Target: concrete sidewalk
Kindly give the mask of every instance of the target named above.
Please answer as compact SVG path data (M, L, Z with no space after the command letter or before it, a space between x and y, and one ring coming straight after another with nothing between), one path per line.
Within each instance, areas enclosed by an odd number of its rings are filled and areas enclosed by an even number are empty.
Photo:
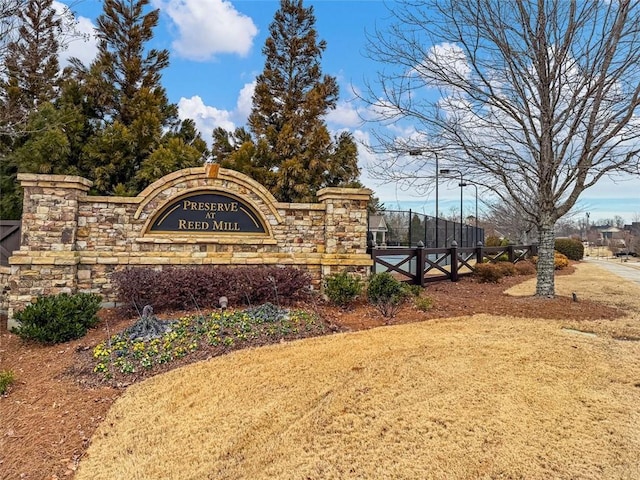
M628 261L623 261L626 259L614 258L607 258L585 257L583 260L594 264L606 269L611 272L623 278L634 282L640 285L640 262L637 258L630 257Z

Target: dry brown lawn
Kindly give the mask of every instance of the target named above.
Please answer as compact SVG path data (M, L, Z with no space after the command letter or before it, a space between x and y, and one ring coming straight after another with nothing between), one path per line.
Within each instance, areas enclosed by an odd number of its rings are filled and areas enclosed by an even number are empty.
M629 309L627 316L614 320L590 320L537 319L483 314L382 327L242 351L184 367L133 385L117 400L95 434L74 478L78 480L155 479L546 479L640 479L640 340L640 288L590 264L580 263L573 274L556 278L558 292ZM533 280L511 289L512 295L531 295Z

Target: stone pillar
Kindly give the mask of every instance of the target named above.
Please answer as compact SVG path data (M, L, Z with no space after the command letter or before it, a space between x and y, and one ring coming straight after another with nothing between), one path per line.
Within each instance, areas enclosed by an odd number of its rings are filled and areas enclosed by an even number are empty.
M39 295L55 294L64 292L75 293L77 286L77 267L79 260L76 250L76 239L79 197L87 192L92 184L89 180L76 176L24 174L18 174L18 178L24 191L21 246L9 260L11 268L9 302L9 326L13 326L12 317L14 312L22 308Z
M318 191L317 196L319 202L325 206L325 251L322 261L322 278L343 270L354 271L365 276L369 275L372 263L371 256L367 254L368 206L372 191L365 188L346 188L328 187Z

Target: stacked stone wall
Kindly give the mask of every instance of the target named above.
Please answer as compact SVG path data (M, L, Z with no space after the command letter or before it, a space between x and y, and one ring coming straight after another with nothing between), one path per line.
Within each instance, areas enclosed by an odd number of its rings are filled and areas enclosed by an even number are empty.
M9 282L11 270L10 267L0 266L0 322L4 321L6 320L9 304Z
M264 187L241 173L215 167L184 169L163 177L135 197L109 197L88 195L91 182L80 177L22 174L18 177L24 189L24 213L22 221L22 245L10 259L11 270L1 285L9 285L8 316L39 295L81 291L99 293L107 303L116 301L110 278L113 272L128 267L141 266L159 269L169 266L236 265L289 265L306 269L312 276L315 286L319 287L324 276L346 269L367 274L372 261L366 252L367 206L372 191L364 189L325 188L318 193L318 203L294 204L277 202ZM206 234L191 232L154 233L149 229L154 218L163 207L189 193L201 191L221 192L245 201L263 222L266 232L260 234L232 233Z

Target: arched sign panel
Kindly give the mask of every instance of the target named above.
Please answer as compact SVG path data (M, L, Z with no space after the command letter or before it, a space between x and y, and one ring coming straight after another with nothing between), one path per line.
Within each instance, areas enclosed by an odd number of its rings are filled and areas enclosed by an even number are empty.
M236 197L220 192L201 191L188 194L172 201L159 212L151 224L149 231L157 233L175 232L184 233L208 233L265 234L266 230L259 217L251 207Z

